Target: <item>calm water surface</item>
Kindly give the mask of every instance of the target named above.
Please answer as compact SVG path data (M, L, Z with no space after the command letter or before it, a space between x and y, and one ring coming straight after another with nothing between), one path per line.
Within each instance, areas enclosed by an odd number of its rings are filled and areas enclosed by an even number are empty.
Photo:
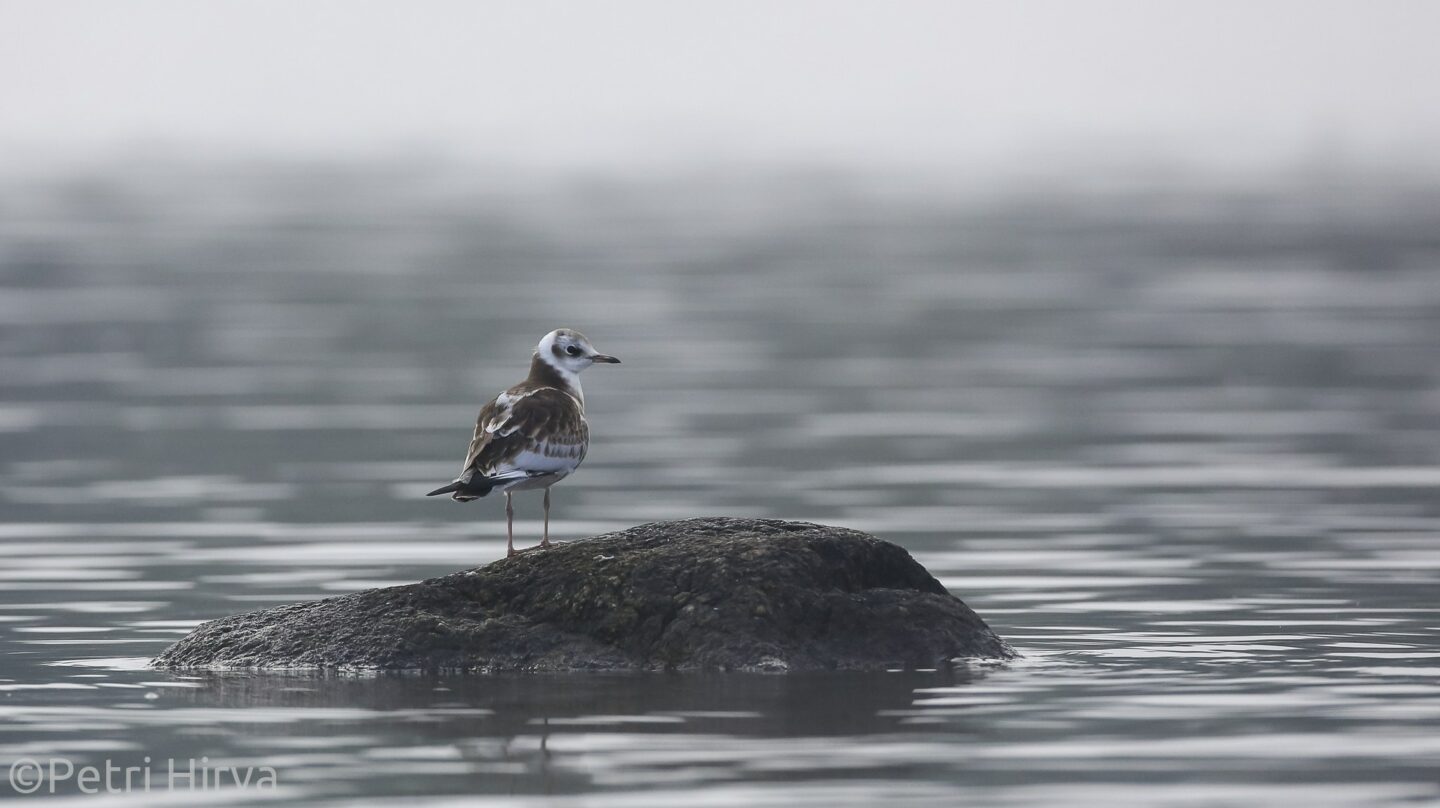
M67 782L48 805L287 801L393 804L394 797L515 806L1414 805L1440 801L1440 192L1431 187L1355 180L1262 190L946 195L868 190L822 175L625 185L600 180L538 183L441 169L137 168L62 179L6 179L0 194L0 767L26 757L122 766L206 756L212 765L274 767L279 790L82 796ZM1016 663L866 676L630 675L369 678L155 673L144 661L199 622L234 612L438 575L503 554L505 524L497 500L462 506L421 496L454 475L478 404L522 375L532 343L556 325L578 327L626 363L585 375L594 442L584 470L556 490L555 533L574 538L655 519L714 514L793 518L858 527L902 544L1025 654ZM517 498L525 541L538 537L539 497Z

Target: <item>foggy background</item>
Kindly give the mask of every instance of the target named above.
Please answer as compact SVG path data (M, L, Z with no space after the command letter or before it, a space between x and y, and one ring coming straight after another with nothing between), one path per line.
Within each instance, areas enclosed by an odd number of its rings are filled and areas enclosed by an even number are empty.
M547 170L602 168L628 173L719 164L825 164L853 170L905 169L957 177L1043 165L1090 166L1108 161L1177 161L1213 169L1262 170L1289 163L1434 166L1432 143L1440 133L1440 89L1433 80L1440 9L1426 2L1115 2L619 2L598 4L551 2L24 2L0 1L0 141L7 168L137 150L196 156L449 156Z
M1434 595L1440 584L1440 214L1438 4L1417 2L598 3L346 2L0 2L0 772L19 756L266 763L282 768L280 802L393 805L397 796L450 795L496 804L832 806L1074 805L1405 806L1434 801L1440 718ZM539 337L566 325L625 362L583 376L593 441L584 466L555 489L551 533L565 541L654 520L720 514L845 524L900 544L1024 655L1013 665L858 677L626 676L576 679L195 677L146 669L149 659L202 620L444 574L501 557L506 523L497 497L463 505L423 494L455 477L481 404L522 377ZM516 496L518 547L539 540L539 494Z

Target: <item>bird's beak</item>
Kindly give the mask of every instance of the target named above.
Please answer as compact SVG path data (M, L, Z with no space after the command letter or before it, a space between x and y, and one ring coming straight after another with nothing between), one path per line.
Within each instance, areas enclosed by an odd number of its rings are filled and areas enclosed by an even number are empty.
M590 356L591 361L597 363L620 364L620 360L615 357L598 353Z

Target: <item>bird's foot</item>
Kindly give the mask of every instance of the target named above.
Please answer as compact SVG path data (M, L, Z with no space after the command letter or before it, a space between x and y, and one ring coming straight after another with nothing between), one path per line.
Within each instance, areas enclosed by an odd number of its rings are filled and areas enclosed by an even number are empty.
M548 548L552 545L548 538L543 539L539 546L543 548Z

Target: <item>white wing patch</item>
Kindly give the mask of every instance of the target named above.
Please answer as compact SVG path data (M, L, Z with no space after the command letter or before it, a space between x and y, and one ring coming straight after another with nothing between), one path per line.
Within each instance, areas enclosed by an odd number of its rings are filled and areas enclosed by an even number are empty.
M496 398L496 403L499 410L493 420L484 427L485 433L503 437L513 434L519 426L509 424L515 404L527 396L532 395L534 391L530 391L514 397L508 393L502 393Z

